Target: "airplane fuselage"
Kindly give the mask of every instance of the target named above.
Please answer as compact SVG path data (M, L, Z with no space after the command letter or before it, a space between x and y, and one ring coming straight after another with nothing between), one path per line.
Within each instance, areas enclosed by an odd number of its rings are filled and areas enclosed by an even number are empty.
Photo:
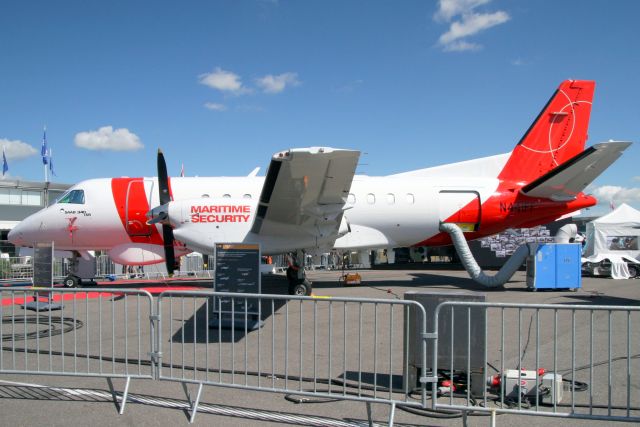
M471 180L467 177L410 177L396 176L374 177L355 175L346 201L343 226L338 239L324 240L308 233L292 236L257 236L250 232L264 181L264 177L225 177L171 178L173 218L180 218L182 232L190 233L191 244L182 253L194 250L211 254L214 242L260 242L264 254L287 252L302 247L347 249L401 247L420 245L440 245L450 243L449 236L438 231L440 221L460 223L471 239L491 235L507 228L538 225L550 221L570 212L595 204L595 199L584 195L569 203L525 197L515 190L517 183L500 182L497 178L482 177ZM115 178L86 180L72 187L69 193L80 190L84 197L59 201L28 218L12 232L12 239L21 245L29 246L38 241L53 241L58 250L114 250L113 257L122 261L128 260L127 251L142 247L148 252L135 262L142 264L162 261L162 235L159 224L147 225L147 212L159 203L156 178ZM176 231L176 239L180 241L180 233Z
M192 250L210 254L218 242L259 243L265 255L301 250L364 249L450 244L450 235L438 231L442 222L458 224L469 240L495 234L508 228L529 227L547 223L597 203L594 198L583 193L586 186L615 161L631 143L621 141L598 144L585 149L595 83L588 80L565 80L558 88L510 153L378 177L355 175L360 151L322 147L293 148L272 155L266 177L168 178L163 153L158 152L158 178L120 178L87 180L76 185L55 204L27 218L10 232L9 239L18 246L33 246L35 242L54 242L57 249L81 251L105 249L114 261L124 264L150 264L167 260L168 272L177 257Z

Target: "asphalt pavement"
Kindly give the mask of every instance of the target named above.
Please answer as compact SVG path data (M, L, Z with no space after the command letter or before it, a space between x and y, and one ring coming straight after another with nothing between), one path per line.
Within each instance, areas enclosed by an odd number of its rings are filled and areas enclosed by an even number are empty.
M188 403L184 388L179 382L132 379L129 391L129 398L123 414L119 415L105 379L71 375L59 376L11 373L0 375L0 397L2 425L99 426L172 426L189 424ZM361 270L362 285L345 287L339 282L340 271L311 271L308 276L313 282L315 295L319 297L337 297L403 299L404 292L415 291L449 292L454 291L472 291L486 294L486 301L525 304L570 304L632 306L640 306L640 280L616 280L584 277L579 291L568 290L531 292L526 287L524 272L519 272L501 289L485 289L471 281L464 271L438 269L434 270ZM282 394L216 386L204 386L200 401L200 408L193 425L244 426L276 426L287 425L348 426L367 425L367 407L363 402L308 399L307 403L294 403ZM522 311L517 321L488 320L489 332L503 330L507 340L524 346L526 342L564 333L568 329L595 328L596 333L610 326L606 317L590 325L578 314L573 321L561 322L554 328L546 312L535 316ZM398 407L394 416L395 425L418 426L463 425L459 414L427 413L415 414ZM565 356L572 353L581 365L587 352L582 344L559 339L561 349L539 344L540 354L527 354L529 359L552 360L554 353L558 360L556 368L566 370L571 368ZM562 426L601 426L604 421L540 417L507 414L498 416L497 425L520 425L544 426L550 422ZM613 329L630 337L629 350L633 357L629 364L634 379L640 370L637 363L639 342L637 329L626 330L628 322L613 320ZM286 294L286 280L281 276L263 276L263 293ZM373 418L377 424L387 424L390 405L376 403L372 405ZM153 289L155 294L168 284L135 282L121 285L125 289ZM498 354L496 340L491 339L487 351L489 361L512 360L509 356ZM630 387L629 402L633 408L640 406L640 393L636 381ZM468 425L489 425L488 416L468 416ZM9 310L5 305L2 316L23 316L20 308ZM189 289L205 288L210 285L206 282L188 283ZM114 379L114 387L120 392L124 386L124 379ZM85 303L88 314L99 301L95 299ZM624 363L620 371L615 370L614 377L628 375ZM191 383L187 388L193 397L197 386ZM606 343L595 342L596 351L602 345L606 354ZM114 317L114 324L125 321L126 317ZM600 382L599 371L591 379ZM72 306L65 304L65 317ZM314 361L304 359L305 367ZM12 361L5 359L1 363L5 366ZM585 379L586 372L580 372L581 380ZM274 318L281 308L275 306ZM3 335L9 333L3 325ZM616 422L620 426L633 424ZM359 328L355 323L348 328ZM616 343L610 346L617 351ZM578 341L583 335L577 333Z

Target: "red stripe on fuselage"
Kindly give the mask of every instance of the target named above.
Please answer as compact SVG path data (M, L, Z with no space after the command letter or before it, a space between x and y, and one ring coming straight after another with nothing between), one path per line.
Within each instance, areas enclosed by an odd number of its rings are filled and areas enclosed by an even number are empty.
M144 189L144 178L112 178L112 191L114 202L124 229L130 237L131 242L163 245L163 241L155 226L146 226L146 213L150 210L149 201Z
M535 198L528 197L511 188L503 182L496 193L489 198L481 207L481 220L476 232L465 233L466 240L472 240L493 235L510 228L528 228L549 223L567 214L595 205L598 200L581 192L575 200L567 202L556 202L549 199ZM439 233L434 236L415 244L414 246L435 246L448 245L452 243L448 233ZM477 201L473 200L460 211L477 209ZM459 215L458 211L443 222L455 222Z

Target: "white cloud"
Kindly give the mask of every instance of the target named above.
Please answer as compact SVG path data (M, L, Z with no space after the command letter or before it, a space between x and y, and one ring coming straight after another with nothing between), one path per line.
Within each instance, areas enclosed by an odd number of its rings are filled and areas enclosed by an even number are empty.
M204 107L210 110L221 112L227 110L227 107L223 104L216 103L210 102L206 102L204 105Z
M631 204L640 202L640 188L627 188L619 186L605 185L604 186L596 187L592 190L592 194L598 198L599 203L604 203L608 204L609 202L613 201L616 206L622 203L626 203Z
M459 40L446 44L442 49L447 52L475 51L479 50L483 47L481 45L474 43L467 42L463 40Z
M130 151L140 150L144 147L139 138L139 137L125 128L115 129L111 126L104 126L95 131L81 132L75 135L74 141L76 146L90 150Z
M490 2L492 0L439 0L439 8L433 18L438 21L450 22L453 17L460 14L467 13L474 9L476 7Z
M502 24L508 21L511 17L504 11L499 11L491 13L480 13L474 12L475 7L486 4L491 0L440 0L439 5L439 9L434 16L434 20L439 21L450 22L449 30L440 36L438 43L445 51L472 51L482 49L481 45L463 39L473 36L492 27Z
M4 149L6 154L7 160L19 160L38 154L39 150L24 142L17 140L11 140L0 138L0 153Z
M632 179L635 181L640 181L640 176L634 176Z
M266 93L274 94L284 91L287 86L296 86L300 85L297 73L288 72L278 75L267 75L263 77L256 79L256 84Z
M232 72L223 70L217 66L214 72L202 74L199 77L199 82L204 85L223 92L235 94L237 95L249 92L251 91L249 89L243 86L240 76Z

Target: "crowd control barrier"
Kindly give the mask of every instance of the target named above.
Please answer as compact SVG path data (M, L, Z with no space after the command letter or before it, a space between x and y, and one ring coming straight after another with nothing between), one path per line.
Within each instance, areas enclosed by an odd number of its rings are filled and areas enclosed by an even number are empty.
M0 354L0 373L102 377L106 378L116 404L118 404L112 379L119 378L125 381L120 413L124 411L129 385L132 378L154 379L154 368L151 357L154 341L152 315L154 311L152 296L148 292L140 290L108 289L92 290L86 289L6 288L0 290L0 317L2 321L2 350ZM23 306L37 301L42 304L39 311L26 310Z
M324 398L365 402L371 421L371 404L389 405L389 424L393 424L396 408L460 411L464 415L485 413L493 426L500 413L601 420L640 421L638 381L640 346L640 307L537 304L533 305L468 302L444 302L428 313L417 301L222 293L207 291L166 291L155 297L145 291L124 289L1 288L2 348L0 355L0 374L34 374L105 378L120 413L124 412L130 381L136 379L181 383L188 399L191 422L197 414L203 387L221 387L285 394L290 400ZM35 313L22 307L36 298L50 305ZM113 380L124 381L124 392L116 392ZM410 335L408 325L418 327Z
M450 389L443 390L441 381L431 383L432 395L440 396L431 400L432 409L460 410L466 413L488 412L491 416L491 425L495 425L496 414L505 413L611 421L640 421L640 393L637 388L640 378L637 360L640 355L640 307L616 306L560 305L547 304L535 305L471 302L446 302L439 305L433 314L434 324L432 339L429 343L429 364L433 372L451 377ZM444 347L438 336L450 330L450 342ZM483 317L482 330L478 331L469 319ZM451 354L448 364L442 364L442 354ZM482 382L479 391L474 391L473 380ZM479 339L477 346L470 344ZM464 331L461 337L458 327ZM473 331L480 336L473 337Z
M3 346L0 356L0 373L103 377L107 379L115 403L124 411L130 380L138 378L181 382L191 405L191 422L195 418L203 385L265 391L308 397L324 397L365 402L371 418L371 403L390 404L389 420L392 425L396 405L425 408L427 404L425 382L419 391L403 382L403 374L406 368L403 346L406 338L402 327L408 316L419 316L418 322L426 325L423 307L412 301L344 298L325 298L248 294L230 294L190 291L165 291L155 299L146 291L111 289L68 289L0 288ZM35 299L62 305L61 310L45 309L37 313L23 309L22 305ZM125 390L120 398L112 384L115 378L125 379ZM192 400L188 385L197 385L197 392ZM217 322L233 322L235 328L225 328Z

